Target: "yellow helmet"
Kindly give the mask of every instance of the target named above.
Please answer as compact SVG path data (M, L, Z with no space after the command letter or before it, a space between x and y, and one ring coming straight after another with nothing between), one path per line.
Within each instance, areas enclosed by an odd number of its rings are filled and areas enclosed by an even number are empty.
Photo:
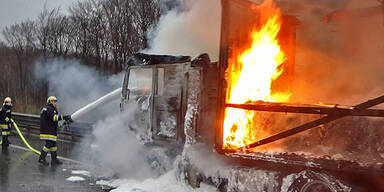
M4 103L11 103L12 101L10 97L6 97L4 100Z
M57 101L57 98L54 96L49 96L47 100L48 105L49 104L53 102L51 101Z

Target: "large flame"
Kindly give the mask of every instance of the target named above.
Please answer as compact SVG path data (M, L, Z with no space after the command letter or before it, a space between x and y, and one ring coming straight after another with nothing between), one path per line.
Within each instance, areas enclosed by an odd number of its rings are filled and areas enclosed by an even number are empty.
M276 92L272 92L271 88L272 82L278 78L284 70L281 64L286 60L286 56L282 51L276 37L282 24L280 11L271 0L266 0L263 4L258 7L261 16L260 19L261 28L254 28L251 33L251 46L247 49L234 50L232 57L228 59L228 67L226 73L226 79L228 83L228 89L225 102L230 103L239 104L253 102L260 100L274 102L283 102L288 100L289 96ZM226 108L225 113L223 139L223 148L235 149L246 145L261 137L262 131L259 126L260 122L256 117L254 111L250 111L232 108Z

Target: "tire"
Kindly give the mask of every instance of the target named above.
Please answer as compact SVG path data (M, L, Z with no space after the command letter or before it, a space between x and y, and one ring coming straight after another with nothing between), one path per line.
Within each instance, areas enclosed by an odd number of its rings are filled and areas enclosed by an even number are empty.
M350 188L344 185L339 181L327 175L327 174L314 172L314 171L307 170L299 173L296 178L290 186L288 190L288 192L339 192L350 191Z

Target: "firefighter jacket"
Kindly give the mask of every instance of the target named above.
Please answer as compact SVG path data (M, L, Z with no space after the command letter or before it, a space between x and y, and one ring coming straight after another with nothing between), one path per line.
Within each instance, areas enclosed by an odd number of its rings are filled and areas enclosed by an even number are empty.
M8 135L10 134L11 124L11 105L5 104L2 105L0 112L0 127L2 131L2 135Z
M63 116L58 114L58 112L56 108L51 104L47 104L42 110L40 114L40 139L45 140L49 140L56 141L57 139L58 122L59 120L63 120Z

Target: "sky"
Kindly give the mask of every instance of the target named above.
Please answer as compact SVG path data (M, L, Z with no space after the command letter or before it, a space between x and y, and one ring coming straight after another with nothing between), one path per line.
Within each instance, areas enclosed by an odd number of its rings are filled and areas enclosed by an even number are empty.
M0 40L4 39L2 33L6 26L9 26L15 23L23 21L29 19L33 20L37 18L38 14L46 7L47 9L51 9L59 7L66 13L68 7L73 3L79 0L0 0Z

